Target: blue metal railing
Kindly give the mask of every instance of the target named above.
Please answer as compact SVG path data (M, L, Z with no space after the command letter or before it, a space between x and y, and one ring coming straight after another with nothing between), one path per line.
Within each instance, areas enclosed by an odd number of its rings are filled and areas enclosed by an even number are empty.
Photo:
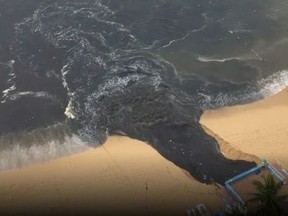
M244 178L255 173L260 170L266 165L263 164L261 164L257 166L238 175L226 181L225 183L226 185L226 183L231 184Z
M245 203L238 193L231 187L231 183L232 184L253 174L259 171L264 167L266 167L271 173L275 177L281 181L285 183L285 179L281 173L279 172L271 165L265 160L261 163L261 164L240 174L230 179L225 182L225 189L231 194L234 199L240 203L240 204L245 205Z
M285 183L285 177L278 171L272 166L269 164L266 165L267 168L271 173L273 175L277 178L284 183Z

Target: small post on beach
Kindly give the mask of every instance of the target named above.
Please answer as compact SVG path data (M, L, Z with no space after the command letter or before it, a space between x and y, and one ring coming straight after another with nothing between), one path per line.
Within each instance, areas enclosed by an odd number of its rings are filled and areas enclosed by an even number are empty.
M148 184L149 183L145 182L145 188L146 192L145 199L145 211L149 210L148 209Z

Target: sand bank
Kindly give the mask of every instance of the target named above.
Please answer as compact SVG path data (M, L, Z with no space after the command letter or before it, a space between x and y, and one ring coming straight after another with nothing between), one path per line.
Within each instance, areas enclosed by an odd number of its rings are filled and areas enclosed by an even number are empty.
M258 159L278 160L288 166L288 89L286 89L278 94L257 102L251 104L228 107L217 110L206 111L201 119L201 123L212 136L216 136L220 142L223 152L227 157L245 159L257 161Z
M118 215L185 215L185 210L203 202L212 210L219 208L222 204L218 194L218 189L214 186L207 186L196 181L191 176L162 157L151 147L145 143L125 137L117 136L111 136L104 146L96 149L89 150L83 153L20 169L0 173L0 215L9 213L25 215L31 212L41 215L47 214L78 215L92 214L97 215L113 215L116 211Z

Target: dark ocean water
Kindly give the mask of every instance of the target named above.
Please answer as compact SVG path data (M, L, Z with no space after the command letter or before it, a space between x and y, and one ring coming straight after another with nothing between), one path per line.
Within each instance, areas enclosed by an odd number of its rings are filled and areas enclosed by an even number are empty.
M0 0L0 169L8 169L84 150L89 146L96 147L104 143L109 134L121 133L150 143L160 154L180 167L188 171L199 181L209 183L213 179L221 184L228 178L254 165L248 162L227 160L219 151L217 142L205 133L198 122L203 110L231 105L251 102L276 93L288 86L288 63L286 58L288 53L288 2L281 0L208 0L81 0Z

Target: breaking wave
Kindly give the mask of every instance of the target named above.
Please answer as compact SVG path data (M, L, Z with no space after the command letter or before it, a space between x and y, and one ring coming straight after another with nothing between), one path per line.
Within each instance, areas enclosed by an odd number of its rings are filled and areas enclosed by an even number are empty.
M237 90L229 92L222 92L215 94L211 94L207 95L199 93L205 98L202 101L202 109L216 109L221 107L248 103L256 101L276 94L280 92L285 89L288 85L288 70L284 70L275 73L269 77L259 80L255 84L251 85L243 85Z
M71 134L67 131L63 125L57 125L44 129L39 129L32 132L26 133L9 134L1 137L0 140L1 149L0 154L0 171L18 168L31 165L37 163L43 162L65 156L85 151L90 148L79 138L75 135Z

